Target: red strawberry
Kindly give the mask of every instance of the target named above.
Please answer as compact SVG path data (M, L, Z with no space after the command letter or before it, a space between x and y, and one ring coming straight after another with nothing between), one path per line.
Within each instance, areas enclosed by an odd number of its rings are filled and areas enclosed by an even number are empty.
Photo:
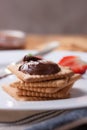
M78 63L73 66L70 66L70 67L72 70L73 71L76 73L84 74L87 68L86 68L85 67L85 65L79 64ZM87 64L86 66L87 67Z
M73 60L74 61L79 57L73 56L66 56L62 58L59 62L60 65L63 65L66 66L64 65L69 66L73 64Z
M58 64L62 66L67 66L71 68L73 72L74 71L76 73L80 73L81 74L85 73L85 72L87 68L87 63L81 60L80 57L74 56L66 56L64 57L60 60Z

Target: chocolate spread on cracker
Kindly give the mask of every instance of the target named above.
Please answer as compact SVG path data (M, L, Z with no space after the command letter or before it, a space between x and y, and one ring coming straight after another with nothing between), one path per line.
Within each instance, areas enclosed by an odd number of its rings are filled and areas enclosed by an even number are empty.
M41 58L33 56L25 56L23 60L23 62L21 66L19 67L19 71L21 71L26 74L35 75L48 75L58 73L60 71L60 67L55 63L50 61L47 61Z

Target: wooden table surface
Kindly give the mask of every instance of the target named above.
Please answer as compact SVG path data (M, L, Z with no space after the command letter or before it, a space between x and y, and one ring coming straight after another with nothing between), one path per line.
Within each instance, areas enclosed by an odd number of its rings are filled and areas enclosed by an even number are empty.
M52 41L59 41L60 43L60 47L56 49L63 50L68 50L83 51L87 51L87 36L85 35L61 35L63 36L59 35L28 35L27 39L26 37L26 42L25 49L36 49L40 50L39 49L43 48L43 46Z

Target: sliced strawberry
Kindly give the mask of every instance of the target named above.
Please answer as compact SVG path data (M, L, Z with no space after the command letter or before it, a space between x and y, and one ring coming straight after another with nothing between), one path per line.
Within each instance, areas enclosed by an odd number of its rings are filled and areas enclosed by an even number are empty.
M87 64L85 64L84 67L85 70L87 70Z
M62 59L62 61L71 60L77 58L77 56L64 56Z
M79 57L75 56L66 56L64 57L60 60L58 64L62 66L67 66L71 68L73 72L74 71L76 73L80 73L81 74L85 73L85 72L87 69L87 63L80 59Z
M78 64L70 67L72 70L73 71L76 73L80 73L81 74L85 73L86 69L85 70L84 65L80 65Z
M76 56L66 56L62 58L59 62L60 65L69 66L73 64L74 62L73 61L77 60L78 57Z

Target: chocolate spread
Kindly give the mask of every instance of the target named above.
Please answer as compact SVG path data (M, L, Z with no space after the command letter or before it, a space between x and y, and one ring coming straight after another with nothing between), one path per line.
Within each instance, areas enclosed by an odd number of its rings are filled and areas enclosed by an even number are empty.
M60 70L59 66L55 63L50 61L47 61L43 59L36 57L31 56L29 57L28 57L22 60L24 61L20 67L19 66L19 71L23 71L21 72L32 75L47 75L54 74L60 71Z

